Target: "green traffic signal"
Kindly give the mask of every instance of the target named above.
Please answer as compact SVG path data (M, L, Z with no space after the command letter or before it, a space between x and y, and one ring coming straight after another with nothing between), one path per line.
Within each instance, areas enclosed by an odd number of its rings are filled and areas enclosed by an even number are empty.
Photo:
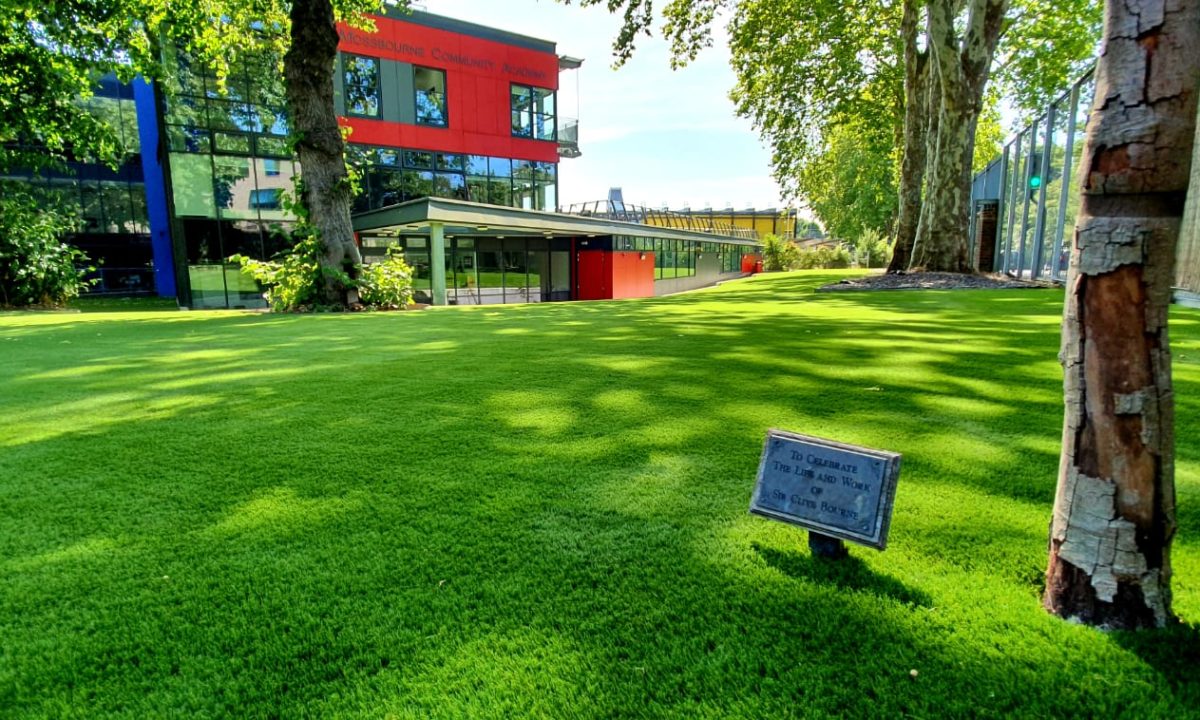
M1038 175L1034 175L1029 178L1029 185L1030 189L1037 189L1041 187L1042 181L1041 177Z

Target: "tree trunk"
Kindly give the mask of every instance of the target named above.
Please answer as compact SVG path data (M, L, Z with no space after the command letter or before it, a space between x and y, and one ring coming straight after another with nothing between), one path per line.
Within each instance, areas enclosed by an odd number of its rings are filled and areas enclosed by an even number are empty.
M291 45L284 59L285 86L301 170L301 202L310 224L325 246L323 266L327 271L324 282L325 300L331 304L343 305L356 299L351 288L339 279L341 273L354 275L354 266L362 261L355 243L350 215L351 192L344 160L344 144L334 109L333 77L338 41L331 0L293 0L291 7Z
M920 218L922 189L924 181L926 158L926 136L928 125L928 55L918 49L918 26L920 11L920 0L904 0L901 30L904 47L905 79L904 86L905 102L903 132L904 151L899 186L899 209L892 258L887 269L888 274L907 269Z
M1110 0L1106 3L1105 42L1097 70L1096 95L1083 157L1083 200L1075 231L1062 331L1065 402L1063 445L1050 538L1045 607L1055 614L1098 626L1127 629L1165 626L1171 619L1169 547L1175 530L1172 385L1167 318L1177 239L1188 181L1196 113L1196 87L1200 61L1200 0L1176 0L1167 10L1151 0Z
M1193 152L1191 178L1180 234L1176 280L1176 286L1191 293L1200 293L1200 115L1197 119L1197 133Z
M937 134L926 170L927 188L922 218L910 265L933 271L970 272L967 244L970 213L969 204L974 135L992 60L1008 5L1008 0L970 0L964 36L960 39L954 28L959 4L951 0L930 0L927 6L929 50L938 89L939 108Z

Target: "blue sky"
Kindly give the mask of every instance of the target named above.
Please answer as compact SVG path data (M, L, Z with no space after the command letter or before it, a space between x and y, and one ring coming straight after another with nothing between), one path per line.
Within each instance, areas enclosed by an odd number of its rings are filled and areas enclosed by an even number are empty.
M689 67L672 72L667 44L658 38L643 38L633 59L619 70L612 70L611 43L620 25L604 8L564 6L550 0L424 0L415 4L430 12L471 21L556 42L559 53L586 59L581 70L563 73L559 103L562 116L579 116L582 157L560 162L560 204L605 198L610 186L622 186L626 202L673 207L782 207L777 185L770 176L769 156L748 121L737 118L727 94L734 82L722 36Z

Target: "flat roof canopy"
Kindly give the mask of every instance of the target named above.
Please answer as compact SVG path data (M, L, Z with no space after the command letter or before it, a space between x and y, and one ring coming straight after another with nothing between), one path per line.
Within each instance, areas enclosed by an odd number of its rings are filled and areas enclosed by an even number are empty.
M353 215L353 228L358 233L376 236L393 236L424 233L433 223L442 226L448 234L481 235L532 235L569 237L608 236L627 236L725 243L757 248L760 244L754 241L717 234L560 213L530 210L451 199L430 197L405 202Z

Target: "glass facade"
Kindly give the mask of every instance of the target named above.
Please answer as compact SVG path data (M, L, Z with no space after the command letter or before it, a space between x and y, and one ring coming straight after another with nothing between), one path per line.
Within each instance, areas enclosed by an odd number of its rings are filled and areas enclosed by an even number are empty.
M719 263L714 264L720 274L740 272L742 256L756 249L730 243L711 242L641 237L618 236L613 239L613 251L637 251L653 253L655 262L655 280L660 280L695 277L700 271L701 261L704 257L719 258Z
M446 236L444 258L448 304L479 305L563 301L572 299L572 238ZM607 250L653 253L655 261L655 280L707 277L715 280L720 274L740 273L742 255L756 248L726 243L625 236L615 236L598 242L597 246ZM364 262L373 262L385 257L388 247L399 247L414 271L414 295L418 302L428 303L432 300L431 262L428 237L414 235L397 237L364 236L361 243Z
M92 294L137 294L154 292L153 257L142 165L139 123L132 86L120 83L114 76L107 76L99 82L92 97L80 101L90 113L98 117L114 130L121 145L123 155L116 169L84 158L66 163L61 167L36 173L20 171L7 175L6 179L22 181L53 196L63 205L77 209L81 222L78 232L68 240L87 254L97 269L89 276L98 282L88 291Z
M556 206L557 168L555 164L493 157L406 150L388 147L348 145L348 162L360 171L360 194L353 200L353 211L358 212L425 197L444 197L537 210L554 210Z
M571 281L570 257L571 241L565 238L509 237L454 237L446 239L445 265L448 304L475 305L559 301L570 299ZM429 243L424 236L394 238L364 237L362 250L365 263L385 257L387 247L394 246L402 248L406 261L414 268L414 293L416 301L428 303L432 299Z
M266 55L242 57L223 83L182 56L177 57L178 72L172 77L163 118L172 209L172 233L186 262L191 291L190 307L262 307L261 291L226 259L234 253L265 260L285 248L293 217L287 210L287 199L300 168L293 160L282 84L275 61ZM348 144L346 161L358 171L360 192L352 203L356 213L423 197L443 197L538 210L557 209L557 167L555 163L369 145ZM343 54L339 65L347 114L379 118L383 110L381 61L375 58ZM553 293L552 287L541 288L542 266L529 270L530 258L541 264L542 255L517 256L517 250L486 248L482 252L510 253L494 258L492 275L475 277L463 290L474 289L476 302L488 302L496 268L514 277L518 267L525 269L525 285L496 285L509 295L537 300ZM413 86L418 124L448 126L446 71L413 66ZM553 92L537 89L529 94L530 127L548 127L553 138ZM405 247L428 291L428 262L415 245ZM461 259L474 269L477 258Z
M996 252L994 269L1017 277L1064 280L1067 268L1071 234L1081 201L1078 182L1086 125L1094 93L1094 74L1088 73L1047 108L1046 112L1025 128L1005 146L1000 162L991 165L975 179L972 196L973 208L985 201L998 200ZM980 190L992 184L985 175L998 174L995 184L1000 196Z

